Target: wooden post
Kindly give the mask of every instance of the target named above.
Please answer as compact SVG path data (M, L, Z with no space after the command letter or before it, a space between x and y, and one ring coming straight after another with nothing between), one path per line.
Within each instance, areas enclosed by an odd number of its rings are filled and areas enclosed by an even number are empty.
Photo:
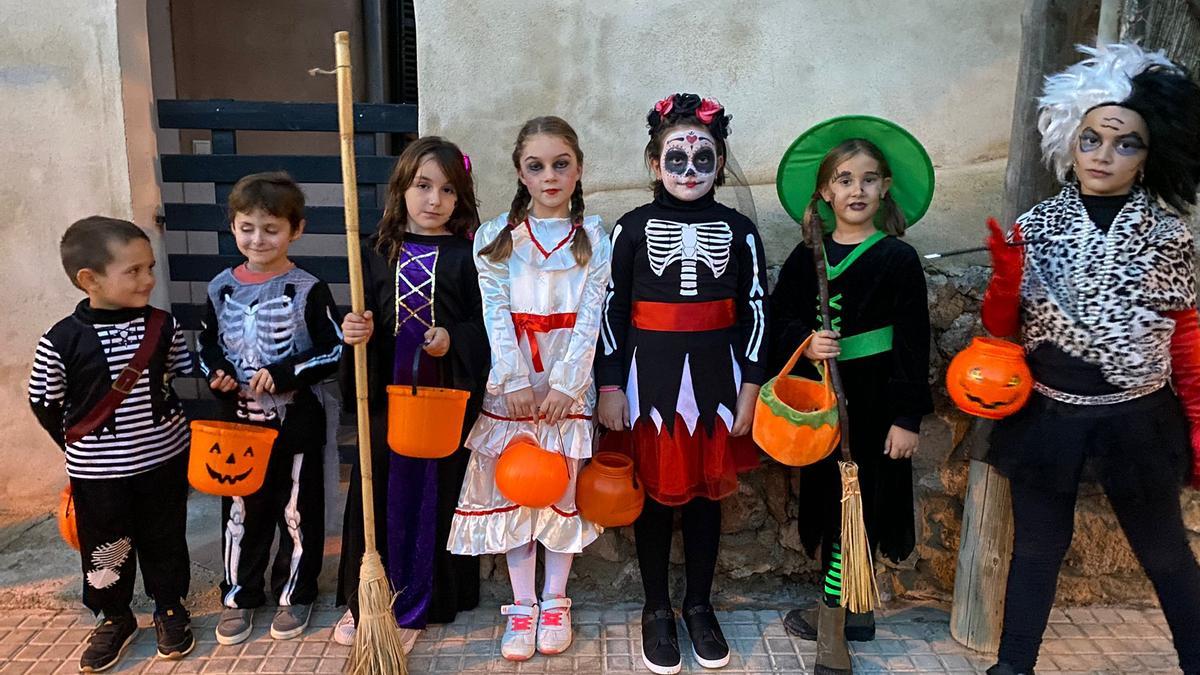
M972 650L991 652L998 648L1002 625L1005 590L1012 548L1011 496L1007 479L979 459L984 455L989 424L977 423L973 440L951 618L951 636ZM1011 224L1018 215L1057 190L1056 178L1044 167L1041 156L1036 101L1044 76L1076 60L1073 45L1080 34L1094 29L1098 6L1096 0L1029 0L1022 16L1022 49L1018 75L1005 185L1004 222Z

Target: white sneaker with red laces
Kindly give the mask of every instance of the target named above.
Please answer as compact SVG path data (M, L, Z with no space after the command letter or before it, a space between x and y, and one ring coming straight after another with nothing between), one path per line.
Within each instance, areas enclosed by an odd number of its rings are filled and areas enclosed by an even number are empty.
M570 647L573 637L570 610L573 601L565 597L542 601L537 631L537 650L544 655L555 655L563 653Z
M528 606L514 604L502 606L501 613L507 617L506 629L502 638L501 651L503 658L512 661L522 661L530 659L535 653L537 645L536 641L537 633L534 624L538 619L539 609L537 605Z

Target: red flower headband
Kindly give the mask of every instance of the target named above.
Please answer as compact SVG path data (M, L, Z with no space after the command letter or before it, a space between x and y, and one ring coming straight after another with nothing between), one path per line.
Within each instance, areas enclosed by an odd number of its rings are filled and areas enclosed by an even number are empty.
M704 98L694 113L699 120L706 124L711 124L712 120L724 109L716 100L708 98ZM659 101L655 104L654 109L661 116L665 118L672 110L675 104L675 99L678 94L672 94Z

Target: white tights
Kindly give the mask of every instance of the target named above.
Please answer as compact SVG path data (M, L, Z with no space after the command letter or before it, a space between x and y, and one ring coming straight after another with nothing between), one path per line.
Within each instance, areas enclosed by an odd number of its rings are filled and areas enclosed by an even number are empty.
M531 542L506 552L509 575L515 602L524 605L532 605L538 602L535 594L537 546L536 542ZM543 599L565 597L567 581L573 560L575 554L557 552L546 549L544 553L544 582L542 595Z

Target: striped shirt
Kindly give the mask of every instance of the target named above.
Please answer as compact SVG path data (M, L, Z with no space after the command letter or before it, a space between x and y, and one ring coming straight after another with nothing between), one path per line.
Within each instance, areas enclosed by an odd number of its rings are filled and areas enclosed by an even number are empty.
M156 422L152 409L150 368L147 368L108 421L78 441L65 446L67 474L79 478L117 478L149 471L188 448L190 437L187 421L178 400L171 391L163 392L166 400L165 414ZM56 416L61 427L67 427L66 419L79 415L80 397L69 395L71 373L65 363L75 363L77 355L63 354L51 339L52 328L39 340L28 388L29 399L34 407L60 411ZM121 323L75 323L79 330L94 330L104 355L111 380L115 380L132 358L142 340L145 328L145 317L138 316ZM172 316L163 328L170 333L170 349L166 357L163 385L169 390L171 377L191 373L192 361L182 330Z

